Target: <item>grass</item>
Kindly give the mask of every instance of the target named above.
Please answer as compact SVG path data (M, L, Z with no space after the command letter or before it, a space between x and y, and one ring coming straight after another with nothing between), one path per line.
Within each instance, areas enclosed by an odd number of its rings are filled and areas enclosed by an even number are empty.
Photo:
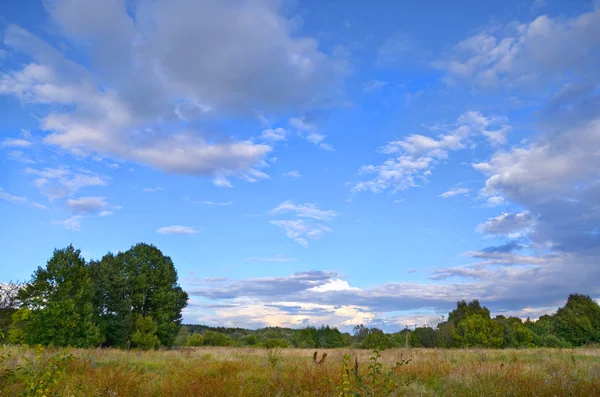
M314 357L315 350L302 349L200 348L144 352L107 349L67 349L72 358L60 361L64 367L52 373L52 381L41 395L36 393L31 377L47 371L49 359L65 350L46 349L42 352L22 347L5 347L0 353L4 358L0 363L0 396L42 395L79 396L307 396L580 396L600 396L600 349L461 350L413 349L393 349L382 352L380 358L370 351L346 349L322 350Z

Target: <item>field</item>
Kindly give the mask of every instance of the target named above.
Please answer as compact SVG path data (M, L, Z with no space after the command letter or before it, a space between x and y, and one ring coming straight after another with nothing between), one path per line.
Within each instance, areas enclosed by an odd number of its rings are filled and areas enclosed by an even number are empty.
M6 347L0 354L3 358L0 396L58 395L63 396L600 396L600 349L460 350L406 349L392 349L381 352L381 358L371 351L349 349L319 350L315 357L315 350L293 349L212 348L208 347L145 352L104 349L35 350L19 347Z

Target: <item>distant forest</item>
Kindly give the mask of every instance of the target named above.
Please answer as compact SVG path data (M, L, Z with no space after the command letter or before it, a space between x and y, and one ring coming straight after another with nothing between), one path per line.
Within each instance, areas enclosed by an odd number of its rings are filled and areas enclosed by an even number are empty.
M352 333L344 333L331 326L308 327L296 329L275 327L254 330L181 324L182 310L187 304L188 296L178 284L178 276L171 259L154 246L141 243L124 252L108 253L99 261L86 261L73 246L56 251L44 267L39 267L27 283L0 283L0 343L82 347L105 347L149 349L168 348L176 346L245 346L275 348L329 348L350 347L370 349L383 349L395 347L454 348L482 347L486 348L575 347L600 343L600 306L588 296L577 294L570 295L565 305L552 315L545 315L534 321L502 316L491 317L490 311L477 300L458 302L445 321L433 327L406 329L396 333L385 333L381 330L360 325L355 326Z

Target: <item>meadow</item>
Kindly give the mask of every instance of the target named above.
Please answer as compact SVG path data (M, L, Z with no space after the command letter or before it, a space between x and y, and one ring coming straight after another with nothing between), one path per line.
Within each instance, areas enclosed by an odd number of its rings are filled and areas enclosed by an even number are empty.
M0 396L255 396L600 396L600 348L550 349L406 349L398 348L377 352L361 349L279 349L216 347L184 348L171 350L145 351L106 349L34 349L17 346L5 346L1 352Z

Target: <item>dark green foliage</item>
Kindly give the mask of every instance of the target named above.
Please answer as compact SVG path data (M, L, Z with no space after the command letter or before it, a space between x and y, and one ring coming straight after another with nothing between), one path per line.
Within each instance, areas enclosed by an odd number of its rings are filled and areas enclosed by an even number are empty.
M384 350L388 348L394 347L394 342L392 338L379 329L374 328L370 329L368 335L364 339L361 344L361 348L368 349Z
M96 346L102 343L104 339L100 329L94 322L93 293L92 283L89 270L79 251L70 246L61 250L56 250L45 268L39 267L34 274L29 284L19 292L19 299L24 307L31 309L31 313L27 321L23 338L26 344L34 344L62 346L87 347Z
M223 334L219 332L211 331L206 331L203 336L204 338L204 345L211 346L230 346L234 344L233 340L230 336Z
M129 250L118 255L106 254L101 261L89 264L94 277L95 305L99 322L107 337L108 345L126 346L132 333L133 319L139 315L152 317L157 327L157 335L162 346L172 346L179 331L181 320L181 311L187 303L188 296L177 283L177 273L171 259L154 246L142 243L134 246Z
M600 342L600 306L588 296L575 294L569 296L566 305L558 310L554 318L554 323L556 335L572 345L579 346L587 344Z
M436 331L431 328L416 328L410 335L409 339L409 343L411 347L424 347L431 348L436 347Z
M11 309L12 324L8 333L10 340L14 343L83 347L100 346L157 348L159 344L171 347L180 329L181 313L187 302L188 296L177 284L177 274L172 261L152 245L138 244L126 252L115 255L109 253L100 260L86 264L79 251L70 246L62 250L56 250L44 269L39 267L28 284L18 290L17 299L21 310Z

